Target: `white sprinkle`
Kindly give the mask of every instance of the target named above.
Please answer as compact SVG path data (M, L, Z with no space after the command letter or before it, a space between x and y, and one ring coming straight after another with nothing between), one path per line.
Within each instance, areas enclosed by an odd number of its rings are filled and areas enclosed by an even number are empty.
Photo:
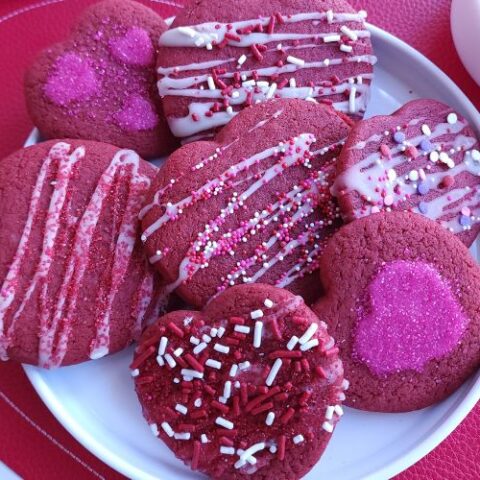
M188 376L194 378L203 379L203 373L195 370L189 369L182 369L181 371L181 375L184 376Z
M269 449L270 453L275 454L277 452L277 448L276 445L271 445Z
M175 350L174 350L173 354L177 357L181 356L183 354L184 350L184 349L179 347Z
M292 77L293 78L290 78L289 82L289 86L292 88L296 88L296 79Z
M316 323L312 323L304 333L299 339L299 343L302 345L306 343L310 340L317 330L318 328L318 324Z
M265 307L270 308L272 308L274 305L273 301L267 298L268 299L265 299L264 303Z
M140 373L139 369L135 369L131 371L131 376L133 377L137 377L139 374Z
M176 362L173 357L169 354L167 354L169 353L165 354L165 359L170 367L173 368L176 366Z
M480 162L480 151L476 149L472 149L470 153L471 153L471 158L476 162Z
M186 26L180 26L179 28L178 26L178 31L183 34L188 36L191 38L195 37L197 34L197 33L193 28Z
M209 343L211 341L211 337L209 335L205 334L203 335L202 336L202 340L207 343Z
M344 411L342 407L339 405L335 405L334 410L335 412L339 417L344 415Z
M325 421L322 425L322 429L328 432L328 433L332 433L333 431L333 425L329 422Z
M164 355L165 353L168 342L168 338L163 336L160 341L158 350L158 354L160 355Z
M237 62L239 66L243 65L247 59L246 55L244 54L243 54L238 58Z
M216 424L223 427L228 429L231 430L234 428L234 424L230 421L227 420L222 417L217 417L215 421Z
M192 435L188 432L183 432L181 433L176 433L174 434L174 438L177 440L190 440L191 436Z
M250 327L242 325L235 325L234 330L235 331L241 333L243 333L248 334L250 331Z
M173 437L174 436L174 432L169 423L167 422L163 422L161 425L162 428L169 437Z
M326 13L326 17L327 21L329 24L333 23L334 19L334 14L332 10L328 10Z
M318 339L313 339L309 341L302 345L301 344L300 350L302 351L306 351L319 345L319 343Z
M258 443L253 445L247 449L241 452L240 457L240 458L234 465L236 469L241 468L245 463L247 461L250 463L252 463L251 459L255 457L252 456L257 452L262 450L266 447L264 442L260 442ZM255 460L254 464L255 462L256 464L256 458Z
M161 367L163 367L165 364L165 362L162 356L158 355L156 358L157 364Z
M226 399L230 398L231 394L231 389L232 385L231 381L226 381L224 386L224 390L223 395Z
M282 360L279 358L277 358L274 363L268 375L266 381L266 385L270 387L273 383L282 365Z
M408 175L408 178L412 181L417 181L419 178L419 174L417 170L411 170Z
M347 379L343 379L342 384L342 389L346 391L346 389L347 391L350 385L350 383Z
M218 396L218 401L224 404L228 403L227 402L227 398L223 397L225 396L220 396L219 398Z
M262 336L263 324L260 320L255 322L254 333L253 345L255 348L259 348L261 346Z
M294 444L299 444L305 441L303 435L299 434L292 438Z
M343 33L351 39L351 40L356 41L358 40L358 35L353 31L345 25L340 28L340 29L342 33Z
M224 327L220 327L218 328L217 337L219 338L223 337L223 336L225 332L226 331Z
M349 45L342 44L341 46L340 44L340 50L347 53L351 53L353 51L353 47Z
M233 99L234 98L238 98L240 96L240 92L237 90L235 91L233 91L231 95Z
M233 364L231 367L229 374L230 377L235 377L237 373L238 369L238 365L237 364Z
M194 336L191 336L190 339L190 343L191 343L195 345L199 345L200 341L199 339Z
M250 368L251 364L249 361L246 361L239 364L240 371L241 370L245 370L249 368Z
M271 99L273 96L277 88L277 84L273 82L270 86L268 92L267 91L266 97L267 99Z
M210 367L213 368L217 369L221 369L222 364L221 363L221 362L211 359L207 359L207 360L205 363L205 365Z
M194 402L194 406L198 408L202 406L202 400L201 398L197 398Z
M154 436L158 436L159 432L158 427L156 423L153 423L149 425L149 426Z
M430 128L427 124L423 124L421 128L422 133L427 136L430 136L432 133Z
M256 83L258 87L263 88L268 88L270 84L269 83L268 81L257 81L257 83Z
M220 453L228 455L234 455L235 453L235 449L234 447L222 446L220 448Z
M434 150L429 154L429 158L431 162L436 163L439 159L439 154L438 152Z
M221 353L228 354L230 350L231 349L227 346L218 343L214 345L214 350L219 352Z
M278 43L276 47L277 50L282 50L282 43Z
M180 383L180 379L176 377L173 379L173 383L177 384Z
M201 437L200 438L202 443L208 443L208 441L209 441L207 436L205 434L201 434Z
M456 113L452 112L453 113L448 114L447 119L448 124L453 125L457 123L458 119L458 117Z
M188 316L184 318L183 322L184 326L188 326L193 321L193 317L189 316Z
M333 406L328 406L326 410L325 417L326 420L332 420L335 409L335 407Z
M256 83L255 80L251 79L252 80L244 81L242 84L243 87L246 87L255 86Z
M205 342L201 342L200 344L196 346L193 350L193 353L196 355L202 352L207 346L207 345Z
M260 309L259 309L252 311L250 314L251 319L255 320L259 318L262 318L264 315L263 311Z
M186 415L188 411L188 408L185 406L181 404L176 404L175 409L177 411L184 415Z
M273 424L275 417L275 413L273 412L269 412L267 415L265 422L267 426L271 426Z
M233 112L233 108L232 106L228 106L226 109L226 111L229 115L233 115L234 111Z
M328 67L330 64L330 59L326 58L328 59L324 59L323 64L324 62L324 65Z
M295 347L299 340L299 339L296 335L292 336L287 344L287 349L291 351Z
M356 111L356 95L357 91L356 87L352 86L350 90L349 97L349 112L351 113L355 113Z
M210 90L216 90L216 86L213 77L209 76L207 78L207 83Z
M213 45L211 43L207 43L206 45L206 49L208 50L212 50L213 49Z
M328 35L323 38L324 43L327 43L338 42L341 40L341 36L337 34L330 34L332 35Z
M293 56L287 56L287 62L294 64L298 66L304 66L305 62L304 60Z

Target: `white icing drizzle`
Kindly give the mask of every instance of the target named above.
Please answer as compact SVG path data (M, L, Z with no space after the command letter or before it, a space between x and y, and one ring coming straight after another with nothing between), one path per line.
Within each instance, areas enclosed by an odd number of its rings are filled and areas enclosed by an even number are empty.
M99 285L99 295L105 303L95 319L96 335L92 343L90 353L91 358L98 358L108 353L110 333L110 311L128 268L136 239L136 213L143 198L137 190L146 191L150 183L149 178L139 173L140 158L134 152L123 150L118 152L102 175L81 218L72 221L77 222L70 254L66 262L66 271L52 311L46 298L49 294L47 277L55 261L54 247L58 240L62 225L61 217L69 208L70 202L68 193L75 166L86 154L83 146L69 153L71 146L61 141L52 147L41 167L32 193L28 215L14 258L1 288L0 297L0 355L3 360L8 358L7 352L18 320L35 291L40 291L39 314L40 323L39 336L39 365L48 368L59 366L65 357L78 297L81 293L81 285L87 270L91 244L103 206L119 175L127 177L130 187L126 205L123 212L116 243L113 248L113 261L108 285ZM45 189L48 171L55 163L59 164L45 222L43 244L35 272L23 297L18 298L22 287L17 281L30 242L33 224L39 212L39 201ZM146 271L137 300L136 310L138 317L144 314L152 294L153 284L150 272ZM5 322L13 301L21 300L18 308L13 312L9 328L5 332Z

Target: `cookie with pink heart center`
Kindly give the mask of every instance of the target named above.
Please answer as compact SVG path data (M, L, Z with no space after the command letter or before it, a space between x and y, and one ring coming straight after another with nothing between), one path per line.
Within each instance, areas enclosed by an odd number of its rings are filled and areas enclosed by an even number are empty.
M375 58L370 40L370 34L365 25L366 12L357 12L346 0L282 0L230 2L227 7L223 0L189 1L183 11L178 14L170 29L161 36L158 59L159 91L171 130L178 137L185 139L212 137L214 131L227 123L240 111L248 106L274 98L293 98L314 100L330 104L357 120L363 116L368 102Z
M0 357L50 368L99 358L122 349L138 336L150 317L156 319L165 304L160 281L149 266L138 240L139 232L138 214L157 169L143 160L134 152L98 142L71 140L56 140L43 143L19 151L0 161L0 333Z
M281 289L261 284L235 286L216 298L202 311L176 311L163 317L143 333L131 367L137 393L146 419L154 435L160 437L179 459L192 468L217 479L234 480L246 478L270 480L280 478L299 478L306 474L320 458L343 411L341 404L345 396L342 365L332 338L328 334L324 323L319 321L301 298Z
M243 111L223 129L213 141L187 144L172 154L161 169L152 187L145 207L141 212L143 232L142 237L150 260L173 289L185 300L194 306L203 306L216 294L235 284L261 282L283 287L300 294L310 303L321 294L314 272L318 269L318 258L325 241L340 224L338 208L329 190L333 181L334 163L349 130L351 121L328 106L300 100L279 99L263 103Z
M337 165L338 176L333 188L346 221L380 211L403 210L416 212L437 221L461 239L467 246L471 245L480 230L480 147L476 135L466 119L449 107L435 100L422 99L409 102L391 116L378 116L359 122L351 131Z
M28 110L34 122L46 138L79 138L103 141L122 147L137 150L143 157L154 157L169 153L176 145L163 115L155 84L156 80L155 67L158 37L167 27L165 23L156 13L139 3L128 0L105 0L87 9L66 41L55 45L43 51L26 73L25 86Z
M410 212L376 213L346 225L334 235L325 250L321 262L321 278L327 294L313 307L317 315L327 323L337 342L350 386L346 404L361 409L379 411L407 411L423 408L444 398L461 385L480 365L480 320L479 309L480 287L480 270L464 245L455 237L435 222Z

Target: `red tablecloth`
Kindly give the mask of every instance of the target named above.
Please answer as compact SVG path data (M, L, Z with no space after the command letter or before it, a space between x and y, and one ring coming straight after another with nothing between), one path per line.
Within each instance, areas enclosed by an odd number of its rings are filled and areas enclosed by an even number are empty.
M75 441L51 415L35 393L20 367L10 363L0 363L0 459L25 479L52 480L69 478L82 479L106 478L114 480L123 478L92 455ZM1 0L0 5L0 158L20 147L32 126L26 114L22 90L22 78L25 68L38 50L64 36L76 15L94 0ZM476 105L480 109L480 89L466 73L455 52L449 29L450 0L352 0L355 5L368 11L370 21L403 39L429 57L454 79ZM433 452L397 478L399 480L478 480L480 476L480 404L475 409L455 432ZM173 15L181 6L182 0L142 0L164 16Z

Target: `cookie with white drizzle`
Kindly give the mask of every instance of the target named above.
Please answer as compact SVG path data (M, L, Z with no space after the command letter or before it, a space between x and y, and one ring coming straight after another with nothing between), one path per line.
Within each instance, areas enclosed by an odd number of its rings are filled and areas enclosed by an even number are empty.
M480 230L480 148L477 137L467 120L451 108L435 100L421 99L409 102L390 116L378 116L358 123L351 131L337 164L338 176L334 186L334 192L337 197L345 219L350 220L381 211L408 210L422 214L438 222L455 234L468 246L473 242Z
M138 214L157 169L140 158L135 152L96 142L72 140L54 140L20 150L0 161L0 357L50 368L96 359L124 348L139 335L148 317L157 317L164 301L159 281L144 255L140 244Z
M212 131L227 123L243 108L273 98L298 98L332 104L339 110L359 120L367 107L375 60L369 34L365 24L366 12L356 12L346 0L270 0L266 2L251 0L230 3L227 7L222 0L196 0L188 3L175 19L170 29L160 37L158 60L158 87L167 119L173 134L187 141L214 135Z
M178 311L167 314L144 332L131 365L131 372L144 415L154 435L160 438L187 465L216 479L260 478L264 480L279 478L299 478L306 474L320 458L343 411L341 404L345 396L343 391L349 382L343 381L343 370L334 341L327 332L326 327L305 304L302 298L282 289L262 284L235 286L217 297L202 311Z
M180 148L169 157L153 183L146 205L141 212L143 232L142 237L150 260L169 284L186 302L198 307L205 305L210 298L229 287L239 283L270 283L302 295L308 304L321 294L316 278L317 260L325 240L340 224L338 208L330 193L334 172L334 163L349 130L351 121L328 106L300 100L281 99L263 103L243 111L218 134L214 141L189 143Z
M436 222L415 213L398 211L376 213L356 220L344 226L332 237L324 251L321 261L321 281L327 293L313 307L319 318L328 324L329 331L337 341L347 378L350 382L346 404L363 410L393 412L411 411L426 407L444 399L462 385L480 366L480 269L464 244Z

